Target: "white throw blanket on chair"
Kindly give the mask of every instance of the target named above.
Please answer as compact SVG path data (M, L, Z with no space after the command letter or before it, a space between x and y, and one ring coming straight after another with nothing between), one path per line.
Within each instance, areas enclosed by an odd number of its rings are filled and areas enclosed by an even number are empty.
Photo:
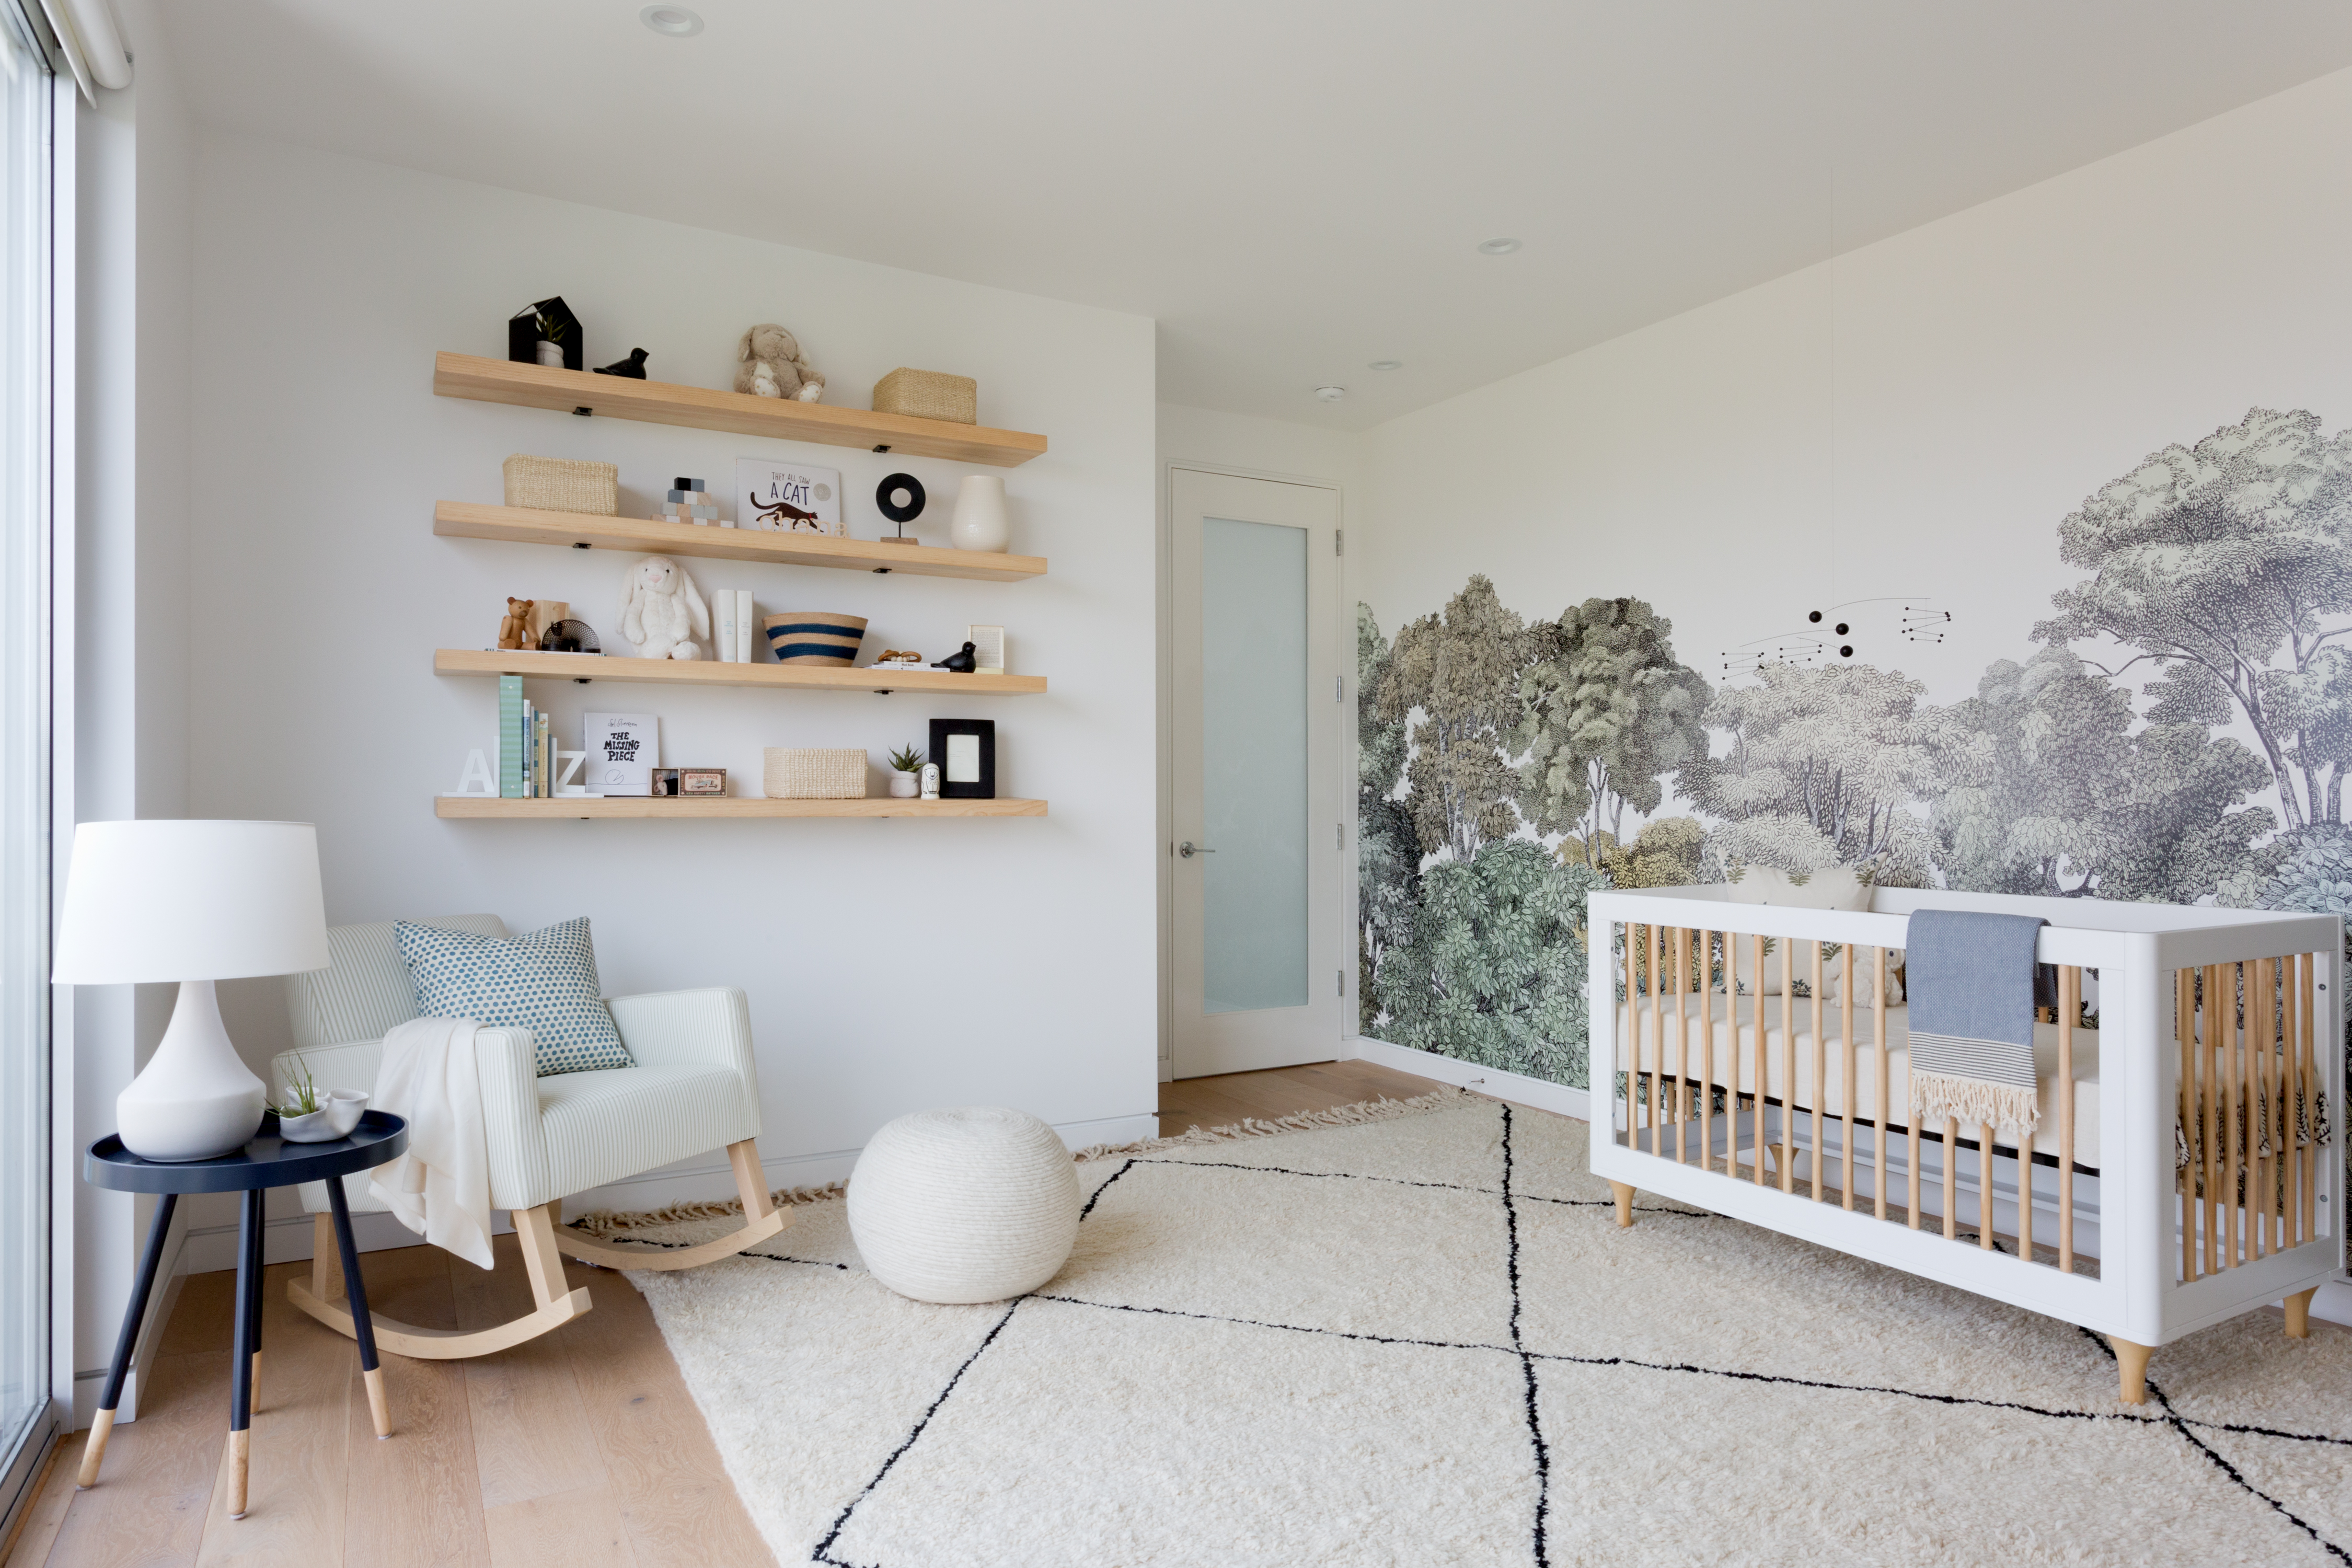
M485 1269L493 1268L488 1148L477 1066L477 1023L471 1019L420 1018L395 1026L385 1037L373 1106L407 1121L408 1142L404 1155L373 1171L369 1188L404 1225L430 1242Z

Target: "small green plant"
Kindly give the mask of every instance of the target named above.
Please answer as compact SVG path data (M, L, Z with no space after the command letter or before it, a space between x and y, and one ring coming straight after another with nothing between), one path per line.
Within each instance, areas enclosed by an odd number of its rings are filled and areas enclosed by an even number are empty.
M923 753L918 749L910 745L889 753L889 765L895 771L905 773L918 772L923 764Z
M318 1089L307 1066L307 1060L298 1054L295 1058L296 1069L299 1075L299 1083L289 1081L287 1086L288 1102L268 1107L282 1118L313 1114L320 1109Z
M562 342L566 331L565 324L541 312L536 315L536 327L543 340L553 342Z

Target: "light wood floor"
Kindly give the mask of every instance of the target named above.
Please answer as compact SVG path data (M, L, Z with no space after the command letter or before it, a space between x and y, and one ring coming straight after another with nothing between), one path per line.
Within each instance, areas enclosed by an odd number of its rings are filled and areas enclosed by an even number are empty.
M646 1303L621 1276L568 1262L571 1283L591 1289L594 1310L553 1333L499 1355L457 1363L384 1357L395 1436L374 1440L353 1346L288 1306L283 1282L308 1262L268 1269L262 1373L251 1439L249 1516L227 1519L222 1463L228 1405L233 1276L224 1271L190 1277L165 1332L137 1421L114 1432L97 1488L75 1490L82 1435L62 1441L4 1568L158 1568L232 1563L298 1568L411 1568L451 1563L466 1568L730 1568L773 1562L741 1506ZM1162 1133L1429 1091L1434 1083L1366 1063L1347 1061L1161 1085ZM371 1253L362 1261L373 1307L417 1325L472 1329L524 1311L528 1290L511 1236L499 1238L499 1268L488 1273L428 1246Z

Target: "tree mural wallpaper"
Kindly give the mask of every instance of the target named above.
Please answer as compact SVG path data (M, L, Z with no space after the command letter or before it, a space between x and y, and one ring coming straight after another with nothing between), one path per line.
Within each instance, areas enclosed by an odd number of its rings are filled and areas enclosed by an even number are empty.
M2190 446L2165 447L2057 523L2057 560L2082 572L2032 631L2039 647L1991 661L1971 696L1942 708L1903 672L1862 662L1771 663L1716 688L1675 656L1671 622L1639 597L1589 597L1549 620L1523 621L1483 574L1387 641L1368 606L1358 607L1360 1026L1379 1039L1585 1088L1584 899L1592 889L1719 881L1750 863L1800 872L1851 865L1883 885L2352 912L2352 829L2344 822L2343 778L2352 761L2352 431L2326 437L2315 414L2257 409ZM2242 722L2256 746L2216 731Z

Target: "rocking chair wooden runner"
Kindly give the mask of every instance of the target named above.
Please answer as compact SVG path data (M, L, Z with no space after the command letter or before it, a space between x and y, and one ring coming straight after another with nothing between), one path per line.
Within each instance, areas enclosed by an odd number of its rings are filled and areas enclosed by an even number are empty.
M494 1328L465 1331L419 1327L372 1312L375 1342L385 1352L422 1359L462 1359L495 1352L542 1334L591 1310L589 1290L566 1288L561 1255L614 1268L684 1269L737 1253L782 1231L793 1216L772 1205L755 1146L761 1117L746 996L738 988L710 988L613 999L608 1003L634 1067L537 1078L531 1033L519 1028L483 1028L477 1044L493 1207L511 1210L535 1309ZM287 978L296 1049L276 1058L281 1082L299 1058L320 1085L373 1086L386 1032L417 1014L392 921L330 929L331 967ZM725 1145L747 1220L729 1236L687 1248L623 1247L562 1226L562 1198ZM299 1189L317 1228L311 1276L288 1281L288 1299L296 1308L349 1337L353 1332L324 1183ZM419 923L499 938L508 934L495 915L428 919ZM352 1212L386 1212L362 1174L345 1179Z

